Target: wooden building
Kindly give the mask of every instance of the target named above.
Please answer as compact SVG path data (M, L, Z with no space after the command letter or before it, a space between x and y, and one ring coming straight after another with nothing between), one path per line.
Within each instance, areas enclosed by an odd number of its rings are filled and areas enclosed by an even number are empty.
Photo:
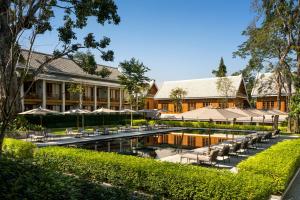
M286 89L285 90L286 84L283 85L285 86L281 89L281 90L280 104L278 108L278 86L275 75L272 73L262 73L257 75L254 87L253 88L251 93L251 97L255 99L256 109L265 110L279 109L280 110L284 112L287 111L287 107L288 105ZM292 93L294 93L293 87L292 89Z
M182 108L182 112L186 112L192 110L204 107L210 106L214 108L224 108L233 107L244 108L249 106L249 103L244 81L242 76L241 75L237 76L230 76L226 77L227 82L230 82L230 89L228 90L226 95L217 88L217 84L220 79L226 79L224 78L210 78L198 79L175 81L168 81L164 82L162 86L158 91L154 98L157 102L157 109L161 110L165 113L177 113L176 105L172 101L170 98L170 94L172 90L176 88L180 88L184 89L187 93L183 100Z
M149 84L149 90L148 88L147 93L145 99L145 109L156 109L157 107L157 102L154 98L154 97L158 91L158 88L154 80L152 80Z
M118 77L120 73L117 68L105 66L112 73L106 78L101 78L100 76L88 74L81 69L76 63L69 59L65 58L61 58L47 64L43 71L36 78L31 88L29 87L33 81L29 79L22 84L21 91L22 103L22 109L23 111L35 108L41 106L50 109L63 112L80 106L85 109L92 110L102 107L118 110L127 107L128 105L126 94L123 86L119 84ZM33 52L30 59L30 69L34 71L47 57L51 57L52 55L37 52ZM68 88L75 84L81 85L84 89L82 94L74 94L70 93ZM28 51L24 50L22 53L25 58L28 54ZM101 70L104 66L98 65L96 70ZM22 69L22 63L18 66L21 71Z

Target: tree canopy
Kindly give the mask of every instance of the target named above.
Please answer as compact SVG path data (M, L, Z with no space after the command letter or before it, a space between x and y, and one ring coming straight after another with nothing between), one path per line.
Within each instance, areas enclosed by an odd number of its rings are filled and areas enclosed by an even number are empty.
M119 78L121 84L125 86L125 88L129 95L131 104L132 106L134 99L138 98L138 97L143 90L149 85L150 78L146 76L146 74L150 69L143 64L143 63L138 60L134 58L132 58L128 61L124 61L119 64L119 66L121 69L121 75L117 78ZM138 110L138 99L136 103Z
M221 57L218 69L217 70L213 70L212 73L213 74L217 77L225 77L227 74L227 68L225 64L224 63L223 57Z
M182 106L184 98L187 94L187 91L186 91L182 88L177 87L177 88L172 89L170 93L170 96L169 96L171 100L172 100L176 107L175 112L182 112Z
M85 28L88 24L88 18L95 18L97 23L102 26L106 24L119 24L120 18L117 12L117 6L113 0L101 0L93 1L89 0L85 1L77 0L32 0L28 1L20 0L2 0L0 3L0 100L0 118L1 122L0 139L0 148L1 148L5 130L8 128L10 122L20 110L21 101L20 90L22 83L26 78L30 71L30 75L35 81L35 77L43 70L46 65L59 58L66 56L72 58L77 51L85 48L97 50L100 54L102 59L106 61L113 61L113 51L106 49L110 43L109 37L97 36L90 32L85 32ZM52 31L56 26L57 36L59 42L53 51L53 56L50 56L41 63L36 70L30 69L30 60L32 51L35 47L37 37L42 38L47 31ZM19 42L26 39L26 47L28 54L24 57L21 50L24 46ZM89 55L88 60L85 60L83 64L93 65L93 61ZM22 69L18 68L18 73L17 70L18 64L22 64ZM62 17L59 21L59 17L58 13L62 13ZM98 32L95 27L94 32ZM51 20L55 17L57 20Z

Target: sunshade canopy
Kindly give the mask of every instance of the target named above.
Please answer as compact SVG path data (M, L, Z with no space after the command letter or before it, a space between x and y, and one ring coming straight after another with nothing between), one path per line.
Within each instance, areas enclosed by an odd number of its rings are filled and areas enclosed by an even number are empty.
M261 115L252 111L252 109L248 109L232 108L226 108L227 111L233 112L238 114L245 115L247 117L260 117Z
M177 117L187 119L203 120L206 121L212 120L216 121L221 120L227 120L241 117L245 117L245 115L229 111L225 109L221 109L205 107L203 108L202 108L190 111L177 115Z
M46 109L41 107L39 107L37 108L23 112L19 113L21 115L40 115L55 114L61 114L57 111L53 111L55 110Z
M136 111L129 109L124 109L119 111L121 113L136 113Z
M120 112L115 110L104 108L103 107L99 109L93 111L93 113L115 113Z
M78 109L74 109L64 112L64 114L86 114L91 113L91 111L84 109L76 108Z

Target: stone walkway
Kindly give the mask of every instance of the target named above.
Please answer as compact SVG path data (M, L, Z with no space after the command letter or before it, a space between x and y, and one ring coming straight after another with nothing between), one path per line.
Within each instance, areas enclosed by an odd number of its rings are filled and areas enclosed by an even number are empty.
M285 200L300 200L300 174L299 172L291 186L287 192L284 198L282 199Z
M286 139L292 139L292 138L285 136L281 136L278 138L270 140L268 143L260 143L259 147L256 149L249 149L248 152L242 153L241 153L237 156L230 156L230 162L227 162L229 161L225 159L225 161L221 160L218 161L218 163L217 167L220 168L231 169L234 171L237 164L243 160L264 150L277 143ZM183 157L182 161L180 161L181 155L188 152L187 150L183 150L181 153L177 153L177 154L161 158L158 160L176 163L191 164L196 164L196 161L191 160L190 163L187 163L187 159L184 159Z

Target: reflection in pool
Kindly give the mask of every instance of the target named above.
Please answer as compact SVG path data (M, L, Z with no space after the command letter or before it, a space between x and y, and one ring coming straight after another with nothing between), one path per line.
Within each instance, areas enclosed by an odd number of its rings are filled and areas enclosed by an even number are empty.
M208 130L200 129L195 130L186 130L178 132L174 132L162 134L158 134L149 136L145 136L137 138L117 139L110 141L105 142L97 143L97 147L95 144L84 145L83 148L94 149L98 151L104 151L117 152L122 154L133 155L158 159L193 149L208 146L210 142L211 146L212 145L220 143L226 140L235 138L247 134L247 132L237 131L232 132L227 130L211 130L209 135Z

